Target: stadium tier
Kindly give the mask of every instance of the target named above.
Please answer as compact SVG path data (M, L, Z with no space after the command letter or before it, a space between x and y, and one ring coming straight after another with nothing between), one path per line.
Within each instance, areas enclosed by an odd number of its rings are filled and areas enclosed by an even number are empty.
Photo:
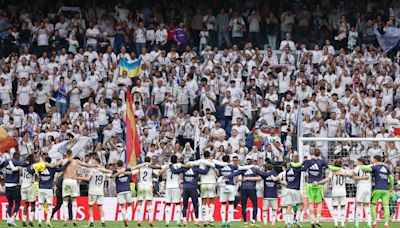
M0 221L1 226L66 225L70 222L75 226L100 224L104 226L171 226L182 225L236 227L264 225L275 227L332 227L359 226L376 227L381 223L386 227L399 227L400 133L400 1L357 0L353 1L319 0L275 1L271 0L189 1L137 0L95 1L3 0L0 4Z

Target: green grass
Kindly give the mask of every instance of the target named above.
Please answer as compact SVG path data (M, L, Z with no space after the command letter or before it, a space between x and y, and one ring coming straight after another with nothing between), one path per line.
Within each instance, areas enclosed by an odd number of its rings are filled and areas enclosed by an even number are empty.
M122 222L106 222L107 228L117 228L124 227ZM59 228L64 227L62 221L53 221L52 224L54 228ZM244 223L240 222L235 222L231 224L231 228L242 228ZM333 223L322 223L322 228L334 228ZM82 221L78 223L78 227L88 227L88 221ZM393 222L388 225L392 228L400 227L400 222ZM166 223L164 222L155 222L155 227L165 227ZM130 222L128 227L137 227L137 222ZM354 223L346 223L346 228L354 228ZM0 227L7 227L6 222L4 221L0 221ZM311 227L309 223L302 223L302 226L305 228ZM147 222L143 222L141 227L150 227ZM196 227L193 222L189 222L187 227ZM283 223L278 223L276 228L284 228ZM94 227L101 227L101 223L96 221ZM222 223L216 222L214 227L220 227ZM258 227L263 228L263 224L261 222L257 222ZM367 224L361 223L359 228L364 228ZM18 227L22 227L21 221L17 221ZM384 227L383 223L379 223L378 226L379 228ZM174 222L168 227L177 227ZM72 222L66 227L73 227ZM37 221L33 224L37 227ZM42 225L42 227L47 227L46 225Z

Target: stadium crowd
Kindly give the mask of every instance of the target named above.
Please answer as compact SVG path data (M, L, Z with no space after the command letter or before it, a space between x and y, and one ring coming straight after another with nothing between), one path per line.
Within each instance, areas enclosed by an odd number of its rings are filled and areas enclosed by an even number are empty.
M144 4L140 7L124 3L111 5L97 1L96 7L90 7L89 3L80 7L62 7L43 10L34 5L32 10L11 3L0 10L0 52L2 71L0 78L0 124L19 143L18 147L2 155L4 160L17 150L23 159L30 154L38 156L48 153L54 144L82 136L92 137L84 162L93 154L97 154L104 166L109 166L124 158L125 114L126 89L132 92L142 152L141 157L151 157L152 164L164 164L174 155L186 162L192 157L201 158L204 151L211 151L214 158L221 160L223 155L237 156L242 165L248 157L263 162L267 157L272 161L281 162L296 153L296 137L395 137L395 128L400 127L400 85L399 68L400 54L396 48L386 53L377 43L374 26L398 26L400 22L400 3L388 1L288 1L274 5L258 1L251 0L239 5L236 1L221 2L215 1L209 5L197 5L198 1L176 2L161 1L158 5ZM362 155L382 155L394 169L395 179L399 179L399 143L338 143L333 145L323 142L317 142L306 148L305 156L316 147L325 158L339 157L354 159ZM142 74L132 79L119 70L119 61L123 58L131 61L141 59ZM254 133L257 129L270 132L261 145L254 145Z

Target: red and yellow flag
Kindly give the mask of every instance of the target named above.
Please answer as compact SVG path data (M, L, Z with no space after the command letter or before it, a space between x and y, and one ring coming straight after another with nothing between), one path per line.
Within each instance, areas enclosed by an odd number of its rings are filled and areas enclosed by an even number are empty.
M18 145L18 144L14 139L14 138L9 135L8 134L6 130L2 127L0 127L0 152L3 153L7 151L11 148L19 146Z
M140 159L141 149L140 141L138 133L136 127L136 120L134 112L134 110L132 102L132 97L131 93L128 89L127 91L126 106L126 125L125 127L126 137L125 141L126 145L126 164L128 167L132 167L136 165Z

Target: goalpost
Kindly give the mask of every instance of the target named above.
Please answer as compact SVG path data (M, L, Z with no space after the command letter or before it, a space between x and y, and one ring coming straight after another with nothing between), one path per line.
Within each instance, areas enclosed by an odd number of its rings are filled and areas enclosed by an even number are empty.
M381 155L385 158L385 162L392 168L391 172L398 162L400 165L400 138L337 138L303 137L298 137L298 153L301 161L310 157L310 152L317 149L321 152L321 156L331 164L334 159L342 159L346 167L352 170L355 166L354 162L360 157L369 157L371 158L376 155ZM347 202L346 211L346 221L353 222L356 214L355 212L356 206L355 198L356 190L356 185L355 181L348 177L346 180ZM328 221L332 221L331 190L331 184L327 183L324 187L325 202L323 203L322 220ZM392 204L391 213L391 221L400 221L400 198L397 202ZM303 174L302 186L302 190L305 194L306 175ZM381 206L379 204L377 208L379 218L383 217ZM304 220L308 220L309 215L307 210ZM307 202L305 206L309 206Z

